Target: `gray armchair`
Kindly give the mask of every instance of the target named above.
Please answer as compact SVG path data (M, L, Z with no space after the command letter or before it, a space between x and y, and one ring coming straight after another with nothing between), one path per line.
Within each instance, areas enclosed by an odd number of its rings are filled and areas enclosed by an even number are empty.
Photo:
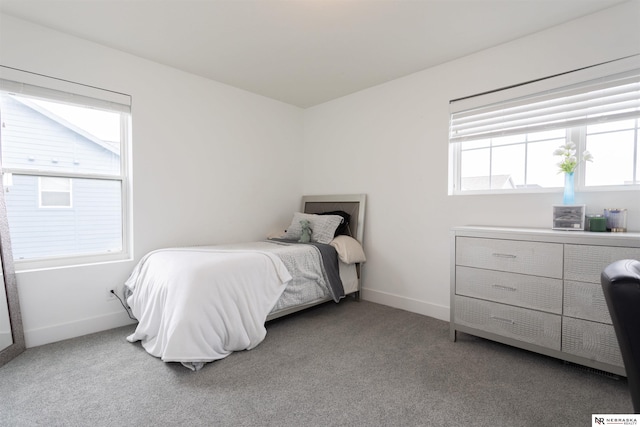
M627 259L613 262L604 269L601 274L601 282L604 294L618 341L624 363L633 406L635 413L640 413L640 261Z

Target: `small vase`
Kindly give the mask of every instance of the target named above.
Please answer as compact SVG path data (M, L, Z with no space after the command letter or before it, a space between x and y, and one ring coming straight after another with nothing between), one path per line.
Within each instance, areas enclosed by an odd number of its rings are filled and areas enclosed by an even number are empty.
M574 172L566 172L565 175L563 202L564 205L574 205Z

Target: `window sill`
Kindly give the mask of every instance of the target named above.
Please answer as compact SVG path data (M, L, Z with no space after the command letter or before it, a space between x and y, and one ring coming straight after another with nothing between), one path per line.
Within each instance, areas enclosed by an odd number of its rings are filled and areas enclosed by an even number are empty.
M541 194L560 194L563 192L563 188L559 187L553 188L518 189L502 190L485 190L463 191L450 191L449 196L463 196L486 195L506 195ZM575 193L608 192L615 192L640 191L640 185L626 185L624 186L597 186L579 188L575 188Z
M16 274L57 269L84 267L95 265L113 264L117 263L134 261L129 253L122 252L117 254L109 254L93 255L70 257L61 257L33 260L14 260L14 266Z

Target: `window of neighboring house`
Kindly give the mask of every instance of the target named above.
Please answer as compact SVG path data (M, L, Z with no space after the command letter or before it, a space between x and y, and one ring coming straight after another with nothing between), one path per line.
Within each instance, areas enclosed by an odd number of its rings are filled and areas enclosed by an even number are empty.
M72 206L71 179L67 178L51 177L39 177L39 206L42 208L71 208Z
M576 190L624 189L640 189L640 67L640 55L630 58L505 89L452 102L450 145L451 169L450 194L493 193L559 191L565 181L556 164L561 160L552 153L563 144L575 143L579 166L576 170ZM592 154L593 162L585 162L582 155L586 151Z
M3 178L13 253L17 269L37 268L124 259L129 257L130 249L128 203L129 188L127 155L129 146L130 100L129 96L0 67L0 141Z

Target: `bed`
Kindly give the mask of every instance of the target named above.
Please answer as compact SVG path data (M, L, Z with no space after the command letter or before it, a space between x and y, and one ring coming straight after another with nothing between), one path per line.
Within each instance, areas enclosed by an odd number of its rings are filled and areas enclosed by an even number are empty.
M233 352L255 348L266 336L266 322L330 301L338 302L349 295L358 300L361 286L361 265L366 260L362 246L364 234L365 194L348 195L303 196L300 212L294 212L290 225L283 233L261 241L222 245L159 249L146 254L137 264L125 284L125 298L132 313L138 321L137 329L126 339L132 342L140 341L147 352L167 362L178 362L191 370L200 370L206 363L226 357ZM310 225L310 241L302 243L305 225Z

